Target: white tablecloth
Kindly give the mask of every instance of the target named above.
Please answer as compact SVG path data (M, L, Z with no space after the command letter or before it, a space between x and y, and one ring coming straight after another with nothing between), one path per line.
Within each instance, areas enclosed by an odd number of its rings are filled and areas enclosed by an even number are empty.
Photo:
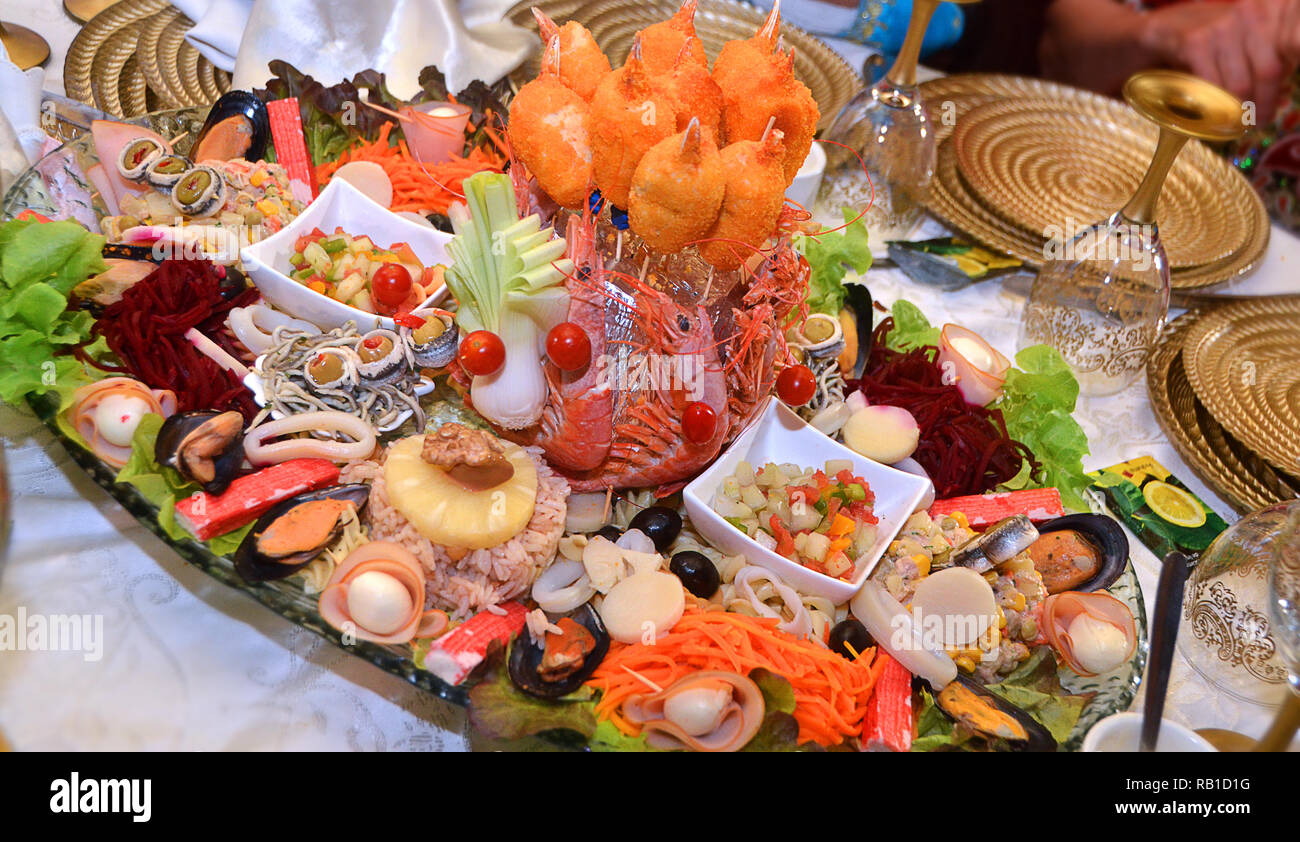
M75 653L0 652L0 728L18 750L249 749L464 750L464 712L322 641L252 600L197 571L141 526L85 475L30 413L0 406L0 431L14 497L13 530L7 559L0 567L0 615L14 616L21 605L28 614L103 614L104 657L94 663ZM1142 383L1117 396L1081 402L1077 415L1094 449L1084 467L1095 469L1146 453L1156 457L1230 522L1236 518L1230 508L1205 487L1169 444L1155 420ZM1022 299L990 281L947 295L917 286L895 271L873 270L867 278L874 297L885 304L904 296L920 306L935 324L956 321L989 338L1005 352L1012 352ZM1230 702L1204 685L1179 656L1165 715L1192 727L1223 727L1259 737L1272 717L1267 709ZM52 42L46 89L60 89L63 56L78 27L55 0L18 0L4 3L3 18L35 28ZM1135 565L1150 608L1158 571L1157 560L1133 539Z

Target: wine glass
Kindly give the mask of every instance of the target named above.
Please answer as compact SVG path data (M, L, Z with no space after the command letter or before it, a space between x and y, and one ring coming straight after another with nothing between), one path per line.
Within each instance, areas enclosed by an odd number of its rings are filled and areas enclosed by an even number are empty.
M924 35L940 0L914 0L906 36L892 67L878 82L863 89L840 110L825 133L827 162L817 205L819 216L837 220L842 207L869 208L864 220L874 242L905 237L920 217L924 198L935 168L936 151L933 126L927 116L916 85L916 70ZM970 3L978 0L953 0Z
M1269 610L1274 639L1288 669L1288 690L1273 725L1256 748L1263 751L1285 751L1300 724L1300 505L1292 507L1274 547L1275 554L1269 580Z
M1161 132L1149 168L1129 202L1106 219L1090 226L1065 243L1049 243L1044 252L1045 264L1032 285L1022 321L1021 346L1046 343L1055 347L1072 367L1084 395L1110 395L1127 387L1144 368L1150 351L1165 322L1170 298L1169 266L1157 226L1157 203L1166 176L1189 136L1216 143L1232 140L1244 132L1242 103L1227 92L1199 78L1178 71L1146 71L1130 77L1124 87L1124 97L1138 113L1157 124Z

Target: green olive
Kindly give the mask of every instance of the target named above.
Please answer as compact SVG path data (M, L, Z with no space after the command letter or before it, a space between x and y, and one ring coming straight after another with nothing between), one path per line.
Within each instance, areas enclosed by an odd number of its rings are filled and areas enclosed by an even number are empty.
M184 204L191 204L199 200L203 194L211 185L212 178L210 172L199 170L185 177L175 188L175 192L179 200Z
M308 375L317 383L327 383L336 381L344 375L344 369L342 359L336 354L321 353L315 357L308 367Z
M436 316L432 316L425 319L424 324L415 330L412 336L415 342L419 344L426 344L440 337L446 331L446 326L441 319Z
M374 362L384 359L393 349L393 343L387 336L370 336L358 346L358 355L363 362L368 363Z

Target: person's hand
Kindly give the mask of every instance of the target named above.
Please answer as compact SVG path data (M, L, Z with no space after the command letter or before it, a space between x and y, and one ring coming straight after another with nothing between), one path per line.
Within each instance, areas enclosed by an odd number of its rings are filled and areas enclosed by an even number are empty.
M1175 5L1144 15L1139 42L1170 65L1183 68L1229 91L1241 99L1255 104L1257 122L1266 124L1272 121L1284 83L1300 62L1300 0L1239 0L1233 3L1192 3Z

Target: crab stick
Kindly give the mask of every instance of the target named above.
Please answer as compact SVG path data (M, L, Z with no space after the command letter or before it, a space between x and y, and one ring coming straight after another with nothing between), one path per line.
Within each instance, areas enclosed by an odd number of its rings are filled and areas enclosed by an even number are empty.
M326 459L305 458L290 460L235 479L221 495L215 495L199 492L175 503L175 518L184 528L202 541L237 529L253 521L277 503L299 494L333 484L338 478L341 469Z
M505 614L482 611L435 641L425 655L422 666L450 685L460 684L485 657L490 643L495 639L504 643L523 629L528 611L521 603L511 601L495 606Z
M1053 487L957 497L937 501L930 506L929 513L932 518L959 512L965 515L972 529L981 530L1011 516L1022 514L1028 516L1033 523L1041 523L1064 515L1059 489Z
M882 650L877 657L885 658L885 665L876 683L865 715L861 739L861 748L865 751L882 750L905 752L910 750L913 737L912 674L900 663Z

